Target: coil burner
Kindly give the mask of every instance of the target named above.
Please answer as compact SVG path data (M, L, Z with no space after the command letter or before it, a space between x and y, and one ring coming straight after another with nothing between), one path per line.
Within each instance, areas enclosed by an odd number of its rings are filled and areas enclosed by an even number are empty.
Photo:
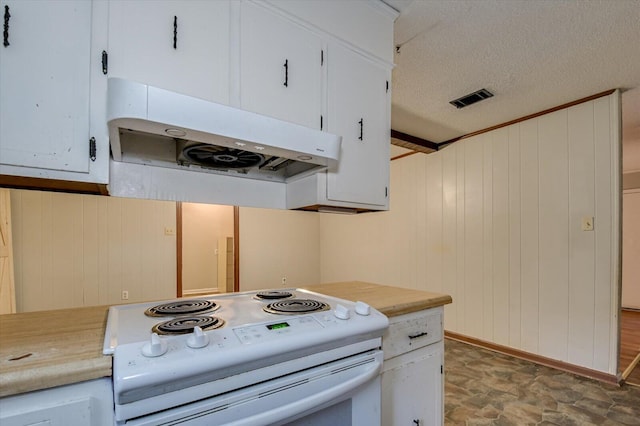
M155 325L152 329L152 331L160 335L176 335L192 333L195 326L199 326L204 331L216 329L221 327L226 323L222 319L212 316L198 316L181 317L166 321Z
M260 300L273 300L288 299L294 297L293 293L286 291L271 290L273 291L265 291L259 292L255 294L254 298Z
M193 299L195 300L182 300L155 306L147 309L144 313L148 316L157 317L191 315L197 315L217 310L220 306L214 302L209 300Z
M298 299L294 298L292 299L282 300L271 303L263 307L263 311L274 314L293 315L299 314L324 311L330 309L330 306L326 303L309 299Z

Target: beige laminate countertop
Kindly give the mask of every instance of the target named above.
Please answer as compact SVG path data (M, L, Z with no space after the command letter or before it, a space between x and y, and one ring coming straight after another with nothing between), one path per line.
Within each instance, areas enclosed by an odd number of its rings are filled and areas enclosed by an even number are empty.
M102 350L108 307L100 306L16 314L0 315L0 397L110 376L112 372L112 357L102 355ZM373 284L364 282L347 282L313 285L301 287L316 292L353 301L363 301L390 317L451 303L451 297L446 295Z
M348 300L365 302L387 316L391 317L452 303L452 298L448 295L382 285L357 281L351 281L305 286L299 287L312 291Z
M102 355L103 343L108 307L102 306L14 314L0 315L0 396L5 396L104 377L112 374L112 357Z

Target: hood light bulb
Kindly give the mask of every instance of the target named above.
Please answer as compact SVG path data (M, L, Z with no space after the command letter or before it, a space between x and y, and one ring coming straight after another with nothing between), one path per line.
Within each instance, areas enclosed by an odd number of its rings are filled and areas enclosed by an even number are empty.
M176 137L182 137L186 136L186 132L184 130L175 128L170 128L165 130L165 133L171 136Z

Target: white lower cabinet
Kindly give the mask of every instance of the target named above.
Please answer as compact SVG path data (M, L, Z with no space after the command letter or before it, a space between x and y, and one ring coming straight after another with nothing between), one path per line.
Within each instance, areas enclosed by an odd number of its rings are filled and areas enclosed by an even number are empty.
M47 425L56 426L102 426L113 425L114 420L113 407L113 394L110 378L104 378L63 386L11 396L0 399L0 425L7 426Z
M439 307L390 318L390 326L383 338L384 361L382 376L382 424L386 426L431 426L443 424L444 402L443 398L444 388L444 349L442 321L443 307Z

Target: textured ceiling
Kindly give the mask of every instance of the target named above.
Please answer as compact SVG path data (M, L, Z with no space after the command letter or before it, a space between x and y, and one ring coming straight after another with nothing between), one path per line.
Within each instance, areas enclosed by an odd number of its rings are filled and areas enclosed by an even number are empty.
M436 142L440 142L595 94L609 89L620 88L623 92L623 136L626 141L640 141L640 0L403 0L384 0L401 12L395 24L396 66L393 72L392 129ZM484 87L494 93L494 97L460 110L450 105L449 101Z

